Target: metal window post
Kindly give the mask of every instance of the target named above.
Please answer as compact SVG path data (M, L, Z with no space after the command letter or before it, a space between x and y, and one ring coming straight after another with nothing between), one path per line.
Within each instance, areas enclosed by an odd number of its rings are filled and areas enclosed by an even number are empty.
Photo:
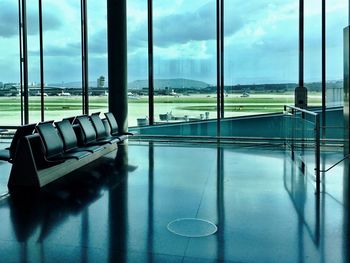
M216 136L220 137L221 131L221 87L221 36L221 19L220 21L221 15L221 2L220 0L216 0L216 41L217 47L216 45L217 53L216 51L217 73L216 78L218 79L216 80L217 86L217 132Z
M39 7L39 40L40 60L40 87L41 97L40 95L41 103L41 121L44 121L44 76L44 70L43 51L43 26L42 21L43 23L42 16L42 0L40 0L38 1Z
M220 93L220 97L221 99L220 104L221 118L224 118L224 97L225 93L224 86L224 0L221 0L220 7L220 89L221 87Z
M20 65L19 71L20 69L20 107L21 113L20 111L21 119L21 125L25 124L24 123L24 117L23 98L23 69L22 65L23 59L23 54L22 35L23 35L22 30L22 0L18 0L18 12L19 32L19 44L20 60L19 67Z
M322 106L322 138L325 138L326 128L326 77L326 0L322 0L322 56Z
M29 122L29 112L28 89L28 61L27 38L27 29L26 6L26 0L21 0L19 1L20 9L20 37L21 59L21 85L22 89L21 96L21 103L23 106L22 110L23 114L23 116L21 124L28 124Z
M87 27L88 29L87 22L87 4L86 0L81 0L81 41L82 63L82 88L83 114L89 114L89 93L88 72L88 32Z
M154 125L154 72L153 55L154 57L153 50L153 0L148 0L148 87L148 95L149 117L149 125Z
M303 87L304 85L304 0L299 0L299 83L299 87Z

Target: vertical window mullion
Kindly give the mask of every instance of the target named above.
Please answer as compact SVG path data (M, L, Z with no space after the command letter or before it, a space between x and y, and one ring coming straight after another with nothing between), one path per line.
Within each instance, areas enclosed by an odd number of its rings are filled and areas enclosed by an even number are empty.
M221 117L221 87L220 89L221 83L221 33L220 10L221 12L220 5L220 0L216 0L216 41L217 47L216 45L217 50L216 59L216 72L217 70L216 78L217 88L216 86L217 99L216 104L217 102L217 134L215 134L219 137L221 133L221 125L220 121Z
M299 84L298 82L299 87L303 87L304 85L304 0L299 0Z
M23 26L22 19L22 0L18 0L18 8L19 34L19 41L20 61L20 98L21 124L22 126L24 123L24 117L23 98L23 41L22 43L23 35L23 29L22 24Z
M148 0L148 78L149 90L148 94L149 112L149 125L153 125L154 123L154 75L153 58L154 54L153 53L153 0Z
M21 60L22 66L22 72L23 90L23 94L21 94L21 96L23 95L23 103L24 119L22 124L28 124L29 122L29 111L28 90L28 60L27 39L27 35L26 6L26 0L22 0L21 3L21 16L22 36L21 34L22 42L21 40L22 48L22 56Z
M87 17L86 0L81 0L81 49L82 59L81 57L82 63L82 100L83 114L88 114L89 112L89 106L88 99L89 101L88 86L88 52L87 50L88 46L87 41L88 43L87 36Z
M39 40L40 60L40 80L41 100L41 121L44 121L44 77L44 69L43 50L43 34L42 15L42 0L39 0Z
M322 124L323 128L322 131L322 136L325 137L326 116L326 0L322 0Z
M221 0L220 6L221 4L220 13L220 40L221 44L220 49L221 47L220 54L220 77L221 97L221 103L220 107L221 113L221 118L224 118L224 92L225 94L224 87L224 0Z

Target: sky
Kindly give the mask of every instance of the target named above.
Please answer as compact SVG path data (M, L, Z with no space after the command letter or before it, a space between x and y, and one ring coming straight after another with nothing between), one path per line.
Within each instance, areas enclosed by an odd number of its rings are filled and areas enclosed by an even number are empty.
M225 0L224 26L225 84L253 84L298 82L298 0ZM204 81L210 84L216 84L216 0L153 0L154 62L154 70L155 78L186 78ZM43 0L44 46L44 61L45 83L60 83L80 81L81 71L80 6L80 0ZM127 0L128 24L128 81L147 79L148 73L147 64L147 0ZM0 82L19 82L18 20L18 13L17 1L9 0L0 0ZM106 9L106 1L96 0L88 0L89 62L89 78L92 82L102 75L107 76ZM347 0L327 0L327 80L337 80L342 78L342 32L347 23ZM321 1L317 0L305 1L305 82L316 82L321 80ZM39 82L38 7L37 0L27 0L28 22L29 82Z

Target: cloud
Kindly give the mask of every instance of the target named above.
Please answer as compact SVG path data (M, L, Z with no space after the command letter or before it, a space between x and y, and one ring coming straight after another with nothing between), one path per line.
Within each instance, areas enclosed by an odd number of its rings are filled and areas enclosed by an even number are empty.
M297 11L298 9L294 2L283 4L268 4L260 3L260 8L258 9L254 8L252 12L248 12L250 17L244 20L244 24L234 35L226 36L225 44L228 49L244 50L254 49L259 50L268 50L272 49L276 52L287 52L291 49L294 49L298 42L298 15ZM251 6L245 5L240 8L243 8L239 14L245 9L249 9ZM248 13L246 10L242 13ZM229 26L226 22L226 27Z
M164 13L162 12L157 12L161 15L154 15L153 28L153 40L154 46L164 48L179 44L181 45L196 41L201 41L216 40L216 20L215 1L211 1L191 12L169 13L169 10ZM128 17L128 47L130 52L132 52L139 48L147 46L148 37L147 34L147 16L142 15L142 13L134 11L135 16ZM242 26L243 24L241 16L228 16L225 23L229 25L225 30L225 36L231 35L238 31ZM139 20L141 16L143 20Z
M216 21L215 2L211 1L193 12L173 14L156 18L154 21L154 45L161 47L166 47L177 44L183 44L192 41L204 41L216 39ZM225 31L225 35L230 35L238 31L242 25L242 21L240 17L230 16L229 21L231 26Z
M9 38L18 35L18 9L16 4L11 3L11 1L7 1L1 0L0 3L0 37Z
M98 31L90 36L89 35L88 43L89 53L94 54L103 54L103 55L107 53L107 30L108 29L104 28Z
M182 1L177 1L178 7L169 9L169 4L164 7L159 2L155 8L153 25L154 45L160 47L167 47L178 44L184 44L193 41L204 41L216 39L216 5L215 1L210 1L196 9L191 8L191 4L186 3L187 7L184 9ZM285 17L294 15L296 11L294 5L283 3L277 0L261 1L257 2L236 0L225 5L225 37L230 37L246 27L248 25L256 24L263 19L277 20ZM141 11L133 11L135 14L128 18L129 42L129 46L132 50L147 45L147 16L142 15ZM281 12L276 15L275 11ZM294 3L294 1L289 2Z
M45 62L45 81L49 83L56 82L67 82L76 81L81 79L81 60L79 60L74 57L63 57L59 58L53 57L47 57L44 62Z
M2 59L0 57L0 68L2 69L0 72L0 82L6 83L9 82L19 82L20 75L19 72L19 67L20 69L19 62L19 56L13 56L16 54L10 54L13 55L12 60L9 64L9 62L8 60ZM14 61L13 57L17 58Z
M43 50L44 52L44 60L45 58L46 57L77 57L81 56L81 48L80 43L69 43L62 46L58 46L48 45L44 46ZM39 54L39 50L37 49L35 50L29 50L29 56L38 56Z
M148 12L144 11L133 10L133 15L129 14L128 13L127 24L127 29L128 53L137 51L137 49L147 47L148 43L147 13ZM143 15L146 12L146 16Z
M81 56L81 41L73 42L64 43L58 47L58 45L46 44L46 46L44 42L44 56L61 57ZM102 29L95 34L90 37L88 41L88 45L89 55L107 55L107 38L105 29ZM39 49L29 50L29 55L35 56L39 55Z
M45 8L43 16L43 30L44 32L48 31L52 31L60 29L63 24L62 20L59 13L54 10L50 9L46 10ZM27 22L28 34L31 35L38 35L39 33L39 23L38 10L29 9L28 11L27 18Z
M8 38L15 36L18 36L19 29L18 28L18 20L19 18L17 1L7 1L1 0L0 5L0 36ZM49 6L43 9L43 30L45 31L56 30L58 29L63 25L61 17L60 12L55 12L57 11ZM27 29L28 35L39 35L39 25L38 4L34 5L27 5Z

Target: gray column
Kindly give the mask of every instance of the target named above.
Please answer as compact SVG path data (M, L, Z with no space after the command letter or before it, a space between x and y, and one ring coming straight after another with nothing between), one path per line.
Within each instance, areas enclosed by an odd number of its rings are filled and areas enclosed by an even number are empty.
M350 70L349 66L350 58L349 45L350 40L349 35L349 26L344 29L344 63L344 84L344 136L344 154L348 154L350 152L349 149L349 100L349 96L350 82L349 84Z
M108 47L108 74L109 96L109 111L115 115L119 128L119 133L127 132L128 128L128 121L127 86L127 27L126 0L107 0Z

